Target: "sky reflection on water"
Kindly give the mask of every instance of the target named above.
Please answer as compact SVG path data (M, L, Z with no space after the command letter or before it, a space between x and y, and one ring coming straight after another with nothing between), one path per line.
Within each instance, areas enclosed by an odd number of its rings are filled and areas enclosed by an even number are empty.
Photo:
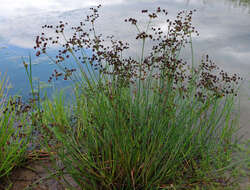
M114 34L119 39L125 39L132 44L132 47L137 47L134 38L135 32L134 28L127 25L126 23L122 24L124 19L128 17L136 17L141 9L150 9L160 6L166 8L169 12L169 17L174 18L178 10L197 8L198 12L194 15L193 22L201 36L194 38L195 54L198 62L201 56L208 53L219 64L229 71L239 73L248 78L250 74L250 65L249 61L250 55L250 23L249 19L250 15L246 10L246 4L242 4L242 0L224 0L220 1L214 0L160 0L156 1L150 0L83 0L56 0L52 1L48 0L12 0L11 6L8 1L1 2L0 11L0 47L7 47L0 50L0 64L1 72L7 71L11 73L13 68L16 69L22 67L20 56L27 56L29 53L34 54L32 50L36 36L41 33L41 26L45 24L57 24L59 20L65 20L73 25L77 25L84 16L88 10L89 6L97 5L100 3L104 5L100 12L101 16L98 26L99 31L105 34ZM44 63L49 60L45 58L33 58L34 63ZM135 54L138 48L133 48ZM190 57L187 51L186 56Z
M249 117L250 113L249 95L250 83L250 11L250 1L240 0L140 0L57 0L12 0L11 3L6 0L1 0L0 13L0 47L7 47L4 49L0 49L0 72L7 72L14 89L27 94L29 88L22 63L22 57L32 54L32 62L37 64L34 67L34 76L38 77L42 81L47 81L55 66L50 64L48 59L44 57L35 58L33 48L36 36L41 33L41 26L45 24L56 24L61 20L67 21L73 25L77 25L87 12L89 7L101 3L103 6L100 12L101 16L97 29L104 34L113 34L119 39L127 40L134 48L131 52L135 56L139 55L138 50L138 44L134 40L136 32L134 28L123 22L125 18L132 17L142 17L139 13L141 9L151 9L160 6L169 10L169 18L174 18L179 10L188 9L198 9L193 18L193 22L201 36L193 38L193 43L196 60L198 63L203 55L208 54L212 57L212 59L226 70L234 73L238 73L245 78L244 88L241 104L242 110L240 123L243 128L242 133L249 137L249 130L248 128L250 121ZM186 59L190 59L190 50L186 49L182 54ZM157 24L163 26L162 22Z

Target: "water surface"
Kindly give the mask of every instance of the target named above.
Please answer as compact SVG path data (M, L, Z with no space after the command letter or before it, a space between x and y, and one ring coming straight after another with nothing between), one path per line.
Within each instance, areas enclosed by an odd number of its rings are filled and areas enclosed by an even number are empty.
M203 55L209 54L218 65L230 72L237 73L244 77L244 82L241 92L241 113L240 124L243 127L242 132L249 139L250 121L250 103L249 98L250 80L250 1L246 0L146 0L107 0L103 1L91 0L56 0L52 1L48 0L12 0L11 4L6 0L1 0L0 13L0 47L4 47L0 52L0 72L7 72L13 87L11 92L13 93L17 91L24 94L28 92L28 84L22 64L22 58L27 58L31 53L34 66L34 76L38 77L42 82L47 80L55 66L51 64L46 57L35 58L33 48L35 39L41 32L41 26L45 24L57 24L59 20L64 20L76 25L83 19L87 12L89 7L95 5L102 3L103 7L100 12L101 18L98 24L98 30L105 34L113 34L119 39L124 39L131 43L134 48L131 53L135 56L139 55L138 43L135 43L134 36L136 33L135 29L127 24L121 24L125 18L140 16L138 13L142 9L151 9L160 6L169 10L169 18L174 18L177 12L184 9L198 9L192 21L201 35L193 39L194 43L195 59L198 63ZM189 51L188 49L183 52L183 56L190 60Z

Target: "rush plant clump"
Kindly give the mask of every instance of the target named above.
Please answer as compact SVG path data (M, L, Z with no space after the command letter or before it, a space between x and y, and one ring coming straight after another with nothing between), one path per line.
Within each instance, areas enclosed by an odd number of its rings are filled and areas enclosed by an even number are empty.
M0 76L0 179L10 174L13 168L19 166L22 161L24 161L27 151L29 140L31 130L30 129L27 124L27 114L23 112L23 108L20 102L20 99L16 98L11 98L7 96L7 92L8 82L5 76ZM2 188L1 183L0 188Z
M192 23L192 16L195 11L182 11L178 13L175 20L167 20L168 11L159 7L155 11L141 10L149 20L146 28L140 28L136 18L128 18L124 21L135 27L138 32L134 39L142 42L141 54L139 59L135 59L131 56L124 56L129 49L129 44L112 36L104 37L96 31L95 24L99 16L98 10L101 6L91 9L92 13L76 27L71 27L72 35L66 36L65 31L69 24L62 21L56 26L48 25L43 26L44 31L36 39L36 55L47 54L60 70L55 70L49 79L49 83L61 77L65 80L73 80L75 87L75 97L71 116L68 111L62 112L62 101L48 101L42 105L43 109L49 108L55 115L42 111L42 128L45 132L44 141L51 148L51 139L45 135L52 136L60 147L56 149L57 157L65 166L59 170L70 175L82 189L166 189L170 188L181 189L191 189L197 186L218 185L217 178L222 178L221 171L230 164L230 156L232 152L232 137L236 128L235 123L235 117L232 113L238 83L241 78L237 75L231 75L221 70L206 55L197 67L194 63L188 64L181 58L180 53L183 48L191 44L192 35L199 35ZM55 45L59 47L58 53L55 57L51 57L48 52L48 48ZM163 19L167 27L167 31L152 24L158 19ZM150 53L146 53L145 49L148 41L152 45ZM54 35L45 35L48 30L54 31Z

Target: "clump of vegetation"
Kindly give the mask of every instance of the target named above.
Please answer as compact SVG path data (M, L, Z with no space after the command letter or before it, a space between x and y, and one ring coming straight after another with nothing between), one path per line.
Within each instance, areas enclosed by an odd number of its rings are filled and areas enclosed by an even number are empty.
M233 112L237 85L240 78L236 75L231 75L221 70L206 56L198 66L188 64L180 58L180 52L186 45L190 44L192 35L199 34L191 24L193 12L181 11L173 21L165 18L168 14L166 10L159 7L153 13L142 9L142 13L147 15L149 21L145 29L139 27L137 19L129 18L124 21L135 26L138 32L134 39L142 41L141 55L139 61L130 56L124 56L129 48L129 44L120 40L115 40L114 36L104 37L96 31L95 23L99 16L98 12L100 6L91 9L92 13L78 26L72 28L72 36L66 36L64 31L68 24L61 21L58 26L44 25L43 29L54 30L55 35L47 36L45 31L36 40L36 55L47 54L47 48L54 45L61 44L58 54L55 58L49 57L58 65L61 70L55 70L48 81L62 77L66 80L73 79L75 87L75 98L72 107L63 112L62 106L63 102L62 96L56 101L47 100L43 106L44 110L41 123L47 147L51 150L51 138L57 143L56 156L63 164L62 177L64 172L70 175L82 189L191 189L198 186L203 187L210 185L226 185L222 174L223 168L230 165L233 141L232 137L236 128ZM167 30L154 26L153 20L164 18ZM150 52L146 54L145 48L148 42L153 45ZM93 53L88 54L89 50Z
M61 21L58 26L47 25L43 26L44 31L36 39L36 55L46 54L58 67L49 78L49 82L61 78L74 81L74 96L69 102L62 92L51 99L46 97L42 100L39 89L36 91L33 82L31 63L23 62L28 79L31 87L32 97L29 104L23 104L19 98L7 98L5 91L6 83L4 77L0 85L0 177L8 175L13 167L17 166L24 158L30 138L30 133L35 134L35 139L51 154L51 158L60 162L60 167L56 164L58 178L64 179L66 186L73 188L64 176L69 174L81 189L126 189L131 190L150 189L178 189L209 188L213 186L219 186L223 188L229 185L230 180L223 175L232 162L233 136L236 129L237 116L233 113L239 78L236 74L231 75L221 70L206 56L202 59L200 64L193 63L187 64L180 56L182 49L191 44L192 35L199 35L192 24L192 16L195 11L181 11L174 20L167 19L168 11L159 7L155 11L141 10L149 20L145 28L140 28L135 18L126 18L125 22L135 27L138 32L134 39L141 41L142 45L140 59L135 59L128 54L130 47L128 43L120 40L116 40L114 36L103 37L96 29L95 25L99 15L98 10L101 6L91 9L91 13L79 26L71 27L71 37L64 34L68 24ZM51 57L46 50L53 45L59 46L57 57ZM166 31L155 24L157 19L162 19L167 27ZM55 34L47 35L48 30L53 30Z
M5 177L3 176L8 176L13 168L19 166L20 164L25 158L26 153L29 141L30 132L30 128L26 121L27 117L27 112L24 112L24 108L19 98L7 98L7 92L8 82L5 76L0 76L0 117L0 178Z

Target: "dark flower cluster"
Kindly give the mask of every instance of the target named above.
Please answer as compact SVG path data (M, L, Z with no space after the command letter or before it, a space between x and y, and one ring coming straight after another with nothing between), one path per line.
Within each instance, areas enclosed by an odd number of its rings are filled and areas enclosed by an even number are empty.
M31 106L28 104L24 103L21 99L21 97L19 97L15 99L10 99L9 102L10 106L8 106L4 109L3 110L4 115L5 113L10 111L11 112L15 111L15 114L18 115L29 112L31 110Z
M232 94L237 95L236 88L238 86L239 82L242 78L236 74L230 75L226 72L222 70L210 59L208 55L206 55L204 59L203 58L201 64L199 67L199 77L196 86L201 90L197 92L197 96L203 100L207 98L207 96L223 97L224 96L228 94ZM207 93L202 92L203 89L207 89L206 90Z
M142 55L141 60L136 60L130 56L124 58L125 51L129 49L129 43L114 39L114 36L109 36L103 37L102 34L97 34L95 27L96 20L99 18L98 10L101 6L100 5L95 8L90 9L92 13L85 18L77 27L71 27L72 34L68 39L65 35L65 27L69 24L61 21L56 26L48 25L43 26L44 29L53 29L56 35L46 36L43 31L40 36L37 36L35 48L37 51L36 55L40 56L41 53L46 54L49 45L60 45L60 47L54 61L56 64L65 63L67 59L72 58L77 64L80 69L84 64L89 64L93 70L97 70L101 74L112 76L123 85L128 85L133 84L137 81L147 79L151 73L154 79L166 79L174 84L172 88L176 88L180 83L179 88L185 91L185 82L192 78L190 69L187 73L188 68L186 62L179 58L179 54L182 48L191 42L191 35L199 35L192 23L192 19L193 13L197 10L179 12L174 20L164 19L169 14L166 10L159 7L154 11L142 10L142 14L147 14L149 21L147 29L143 30L138 27L138 20L132 17L124 20L137 28L138 33L135 38L142 41L145 45L146 40L150 41L153 45L150 53L146 56ZM220 97L226 94L231 94L235 93L233 83L238 84L239 77L236 75L230 76L224 71L219 71L217 66L209 60L208 56L203 60L199 70L200 74L199 79L196 83L200 90L197 94L201 97L207 97L202 93L202 89L206 89ZM55 70L49 79L49 83L53 78L58 79L58 77L64 76L64 80L68 80L77 69L73 68L63 67L62 71ZM165 20L163 24L167 26L165 30L160 27L152 27L150 24L152 20L160 18ZM87 55L86 50L90 50L93 55Z
M1 112L0 113L1 118L3 116L2 113L3 114L9 118L10 115L8 114L14 114L15 116L19 116L25 113L27 113L31 110L31 106L23 102L20 97L14 99L12 98L10 98L9 102L5 104L8 104L8 106L4 107L1 114ZM9 139L10 140L6 142L8 146L9 145L10 145L14 142L12 141L17 141L22 138L23 138L27 135L25 131L25 125L19 120L17 119L16 118L14 122L16 129L20 129L21 130L16 130L16 132L11 134L12 135L8 137ZM0 151L5 151L5 146L1 146L1 150ZM8 122L12 122L10 119ZM10 123L6 124L9 125L10 125Z

